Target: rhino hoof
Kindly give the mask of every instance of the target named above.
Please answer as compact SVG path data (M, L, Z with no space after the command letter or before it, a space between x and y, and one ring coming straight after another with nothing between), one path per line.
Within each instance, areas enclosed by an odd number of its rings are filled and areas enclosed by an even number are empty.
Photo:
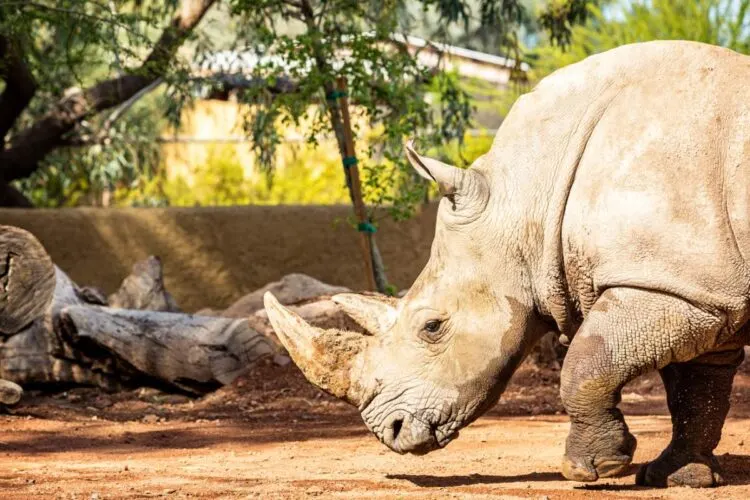
M583 482L592 482L601 478L614 477L626 474L629 472L631 460L630 456L625 456L602 460L597 463L595 467L589 467L573 461L566 456L563 460L562 471L563 476L569 480Z
M689 458L685 457L663 456L652 462L644 465L640 468L636 476L636 484L641 486L660 487L685 486L695 488L703 488L719 486L725 482L720 474L718 464L713 456L709 458L701 457Z
M598 480L598 475L595 469L586 467L580 464L575 463L566 456L563 458L562 473L565 478L569 480L583 482L592 482Z

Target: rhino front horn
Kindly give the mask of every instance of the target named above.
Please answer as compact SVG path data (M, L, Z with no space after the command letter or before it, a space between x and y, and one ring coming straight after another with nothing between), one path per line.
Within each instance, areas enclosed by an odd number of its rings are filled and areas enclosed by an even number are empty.
M287 350L295 363L310 382L336 397L358 406L361 398L360 384L352 380L352 369L367 346L369 338L357 333L334 329L323 329L311 326L299 316L279 303L272 293L268 292L264 295L264 305L270 321L280 341Z

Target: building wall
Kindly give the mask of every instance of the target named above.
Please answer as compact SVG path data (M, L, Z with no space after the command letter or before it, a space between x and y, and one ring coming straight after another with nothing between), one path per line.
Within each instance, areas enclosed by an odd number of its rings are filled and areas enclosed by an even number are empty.
M251 108L232 100L225 101L212 99L196 100L193 106L184 110L182 114L179 130L166 130L162 135L161 157L169 178L183 177L189 184L193 183L195 170L205 165L223 153L229 153L244 167L245 178L264 183L263 176L256 165L255 155L243 129L244 118L251 113ZM282 172L300 151L313 151L320 157L340 160L338 147L333 137L322 137L317 147L305 143L307 131L311 129L315 110L311 108L310 116L300 121L299 126L278 125L282 139L275 156L277 172ZM357 145L360 149L364 148L362 142L371 129L361 115L355 114L352 118L354 124L361 132ZM311 169L322 168L311 164Z
M169 176L181 176L191 181L194 168L205 164L216 149L230 149L239 161L250 169L255 160L248 143L243 140L242 115L247 110L235 102L214 100L198 100L188 109L182 112L179 131L167 131L161 136L166 140L173 139L174 141L163 144L161 150L163 164L167 166ZM249 177L251 172L245 172Z
M508 86L511 76L511 68L460 57L450 53L442 54L433 49L427 48L419 52L418 59L422 64L429 67L433 67L437 65L439 60L444 59L445 68L449 71L456 71L464 78L476 78L490 82L498 86L498 88L504 88Z
M224 308L243 295L292 272L305 273L329 283L360 289L366 285L357 233L344 220L351 213L348 206L244 206L238 207L148 209L144 208L110 209L89 208L49 210L0 209L0 224L14 225L28 230L37 236L57 264L79 284L99 286L108 293L115 291L134 263L150 255L161 256L164 265L166 286L185 310L194 311L204 307ZM400 288L409 287L427 261L434 232L436 207L432 204L411 220L399 223L387 220L382 223L377 236L390 281Z

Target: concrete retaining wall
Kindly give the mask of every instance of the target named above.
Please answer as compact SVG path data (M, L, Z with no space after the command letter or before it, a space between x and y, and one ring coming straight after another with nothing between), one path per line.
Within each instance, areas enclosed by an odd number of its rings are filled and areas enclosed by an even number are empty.
M112 209L0 210L0 223L22 227L36 235L59 266L79 284L97 286L109 293L114 291L136 261L153 254L163 258L166 286L185 310L192 311L205 307L224 308L239 297L291 272L301 272L330 283L360 289L366 284L356 233L345 220L350 211L348 206L245 206L221 208ZM409 287L427 261L434 232L436 206L429 206L413 219L399 223L388 220L383 222L377 236L390 281L400 288Z

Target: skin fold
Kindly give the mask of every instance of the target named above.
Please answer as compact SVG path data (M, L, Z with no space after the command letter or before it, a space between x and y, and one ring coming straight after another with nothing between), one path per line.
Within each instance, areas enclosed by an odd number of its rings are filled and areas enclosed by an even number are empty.
M352 294L339 295L333 299L368 331L368 335L312 328L268 295L265 304L274 328L294 360L313 383L359 407L366 424L382 442L397 452L422 454L446 445L459 431L497 401L514 370L544 332L552 328L571 341L561 377L561 398L572 422L561 471L569 479L587 482L624 472L637 445L617 407L623 385L648 371L659 370L665 384L674 427L670 447L637 474L638 484L661 487L671 485L714 486L722 479L712 452L720 438L734 375L748 339L750 224L750 58L728 50L692 42L651 42L620 47L557 71L517 101L501 127L489 152L464 171L421 156L408 144L405 153L419 174L438 183L442 196L430 260L406 296L399 300Z

